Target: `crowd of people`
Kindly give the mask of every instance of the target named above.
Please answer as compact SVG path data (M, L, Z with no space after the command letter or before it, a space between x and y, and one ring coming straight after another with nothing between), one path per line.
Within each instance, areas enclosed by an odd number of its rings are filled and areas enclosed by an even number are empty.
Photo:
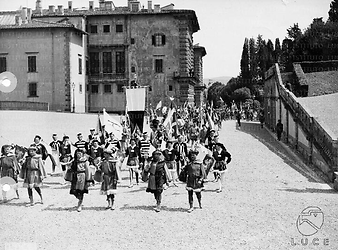
M160 212L163 191L169 187L177 188L179 183L185 183L188 194L189 207L188 212L192 212L194 208L193 203L193 196L195 192L199 205L202 209L202 192L208 179L209 172L213 172L214 179L210 181L219 182L217 193L222 192L222 186L225 181L225 174L227 167L231 160L231 155L219 140L218 131L206 123L200 124L199 112L189 112L186 117L180 116L188 121L178 126L175 133L170 132L155 116L151 121L151 132L137 132L131 133L126 126L121 138L117 138L113 132L109 133L104 130L98 131L91 129L86 141L82 133L77 134L77 142L72 142L66 134L60 141L57 134L52 134L52 140L48 145L42 141L40 136L36 135L32 144L25 149L26 153L22 154L21 147L14 145L3 145L1 149L0 168L0 177L11 177L18 184L18 178L23 179L23 186L27 188L29 200L28 206L34 206L33 188L40 197L40 203L44 203L41 187L46 176L45 162L49 156L53 164L51 176L59 169L62 171L64 182L60 184L70 183L70 194L75 196L78 200L77 211L81 212L84 196L92 185L101 185L100 194L105 195L107 202L107 209L114 210L118 185L121 181L121 171L127 170L129 174L129 189L139 185L140 180L148 183L146 191L153 194L156 201L155 211ZM19 198L18 186L14 185L17 197ZM7 201L5 192L3 190L3 202Z

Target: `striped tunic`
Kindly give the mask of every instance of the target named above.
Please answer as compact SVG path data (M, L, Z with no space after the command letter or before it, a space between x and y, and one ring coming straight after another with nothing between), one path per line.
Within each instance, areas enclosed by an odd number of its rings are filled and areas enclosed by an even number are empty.
M83 140L81 141L79 141L75 142L74 146L78 149L86 149L84 150L88 151L88 142L87 142Z
M149 156L150 147L150 143L149 140L146 140L142 139L139 144L141 157L148 156Z

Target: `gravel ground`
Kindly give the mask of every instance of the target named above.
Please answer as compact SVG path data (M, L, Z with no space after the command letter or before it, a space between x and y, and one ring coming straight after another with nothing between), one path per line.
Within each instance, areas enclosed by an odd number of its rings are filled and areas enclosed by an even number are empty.
M234 121L226 121L219 136L233 157L233 161L229 164L224 191L216 194L217 183L208 182L202 195L203 209L196 208L191 214L187 213L188 203L184 184L170 188L164 192L162 212L158 213L153 211L155 201L152 195L145 192L146 184L142 183L138 186L128 188L127 172L123 172L124 179L118 187L119 193L116 198L117 209L113 211L104 209L106 205L105 196L99 195L99 185L92 187L84 200L84 210L80 213L75 210L77 200L69 194L69 186L60 186L61 177L49 177L45 180L43 190L44 204L37 204L33 207L25 207L28 197L26 189L20 188L21 198L0 205L0 243L0 249L15 249L9 246L20 246L24 249L109 249L315 249L338 249L337 228L338 224L337 205L337 193L330 186L319 180L314 173L303 170L297 159L291 154L264 129L260 129L258 123L243 123L242 128L237 129ZM296 221L301 211L309 206L318 206L324 213L324 225L314 236L304 237L297 230ZM309 242L307 246L301 245L301 240L306 238ZM312 244L313 238L318 238L319 247ZM329 245L324 245L324 239L329 239ZM208 179L212 179L211 173ZM296 246L291 245L296 242Z

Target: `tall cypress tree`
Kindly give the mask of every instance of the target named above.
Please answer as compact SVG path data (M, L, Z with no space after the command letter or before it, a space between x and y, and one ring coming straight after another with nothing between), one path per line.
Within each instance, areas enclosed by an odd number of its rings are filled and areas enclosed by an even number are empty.
M266 46L267 50L267 55L266 68L267 70L273 65L274 61L273 55L274 53L274 47L272 42L269 38Z
M334 22L338 22L338 2L337 0L333 0L330 4L330 9L328 13L329 15L328 21Z
M257 56L259 60L258 61L258 72L259 80L262 84L263 83L265 71L267 70L267 63L268 55L266 43L264 39L263 40L262 35L259 34L257 38Z
M243 47L241 59L240 66L241 72L240 74L241 78L247 80L251 78L250 75L249 57L249 43L247 38L245 38Z
M276 38L275 43L274 58L274 62L276 63L280 63L280 57L282 52L279 38Z
M249 51L250 63L249 61L251 79L252 80L252 84L255 84L257 81L257 74L258 58L257 53L256 42L254 38L250 38L249 43Z

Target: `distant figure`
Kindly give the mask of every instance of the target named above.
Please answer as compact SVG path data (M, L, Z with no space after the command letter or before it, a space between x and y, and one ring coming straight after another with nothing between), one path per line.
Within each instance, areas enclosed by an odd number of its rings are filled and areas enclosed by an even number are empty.
M237 111L236 115L236 119L238 124L239 129L241 126L241 115L240 111Z
M281 136L283 131L283 124L282 124L280 119L279 119L277 124L276 127L277 138L279 142L281 140Z
M259 119L260 123L262 129L264 124L265 119L263 111L262 113L261 111L259 115Z

